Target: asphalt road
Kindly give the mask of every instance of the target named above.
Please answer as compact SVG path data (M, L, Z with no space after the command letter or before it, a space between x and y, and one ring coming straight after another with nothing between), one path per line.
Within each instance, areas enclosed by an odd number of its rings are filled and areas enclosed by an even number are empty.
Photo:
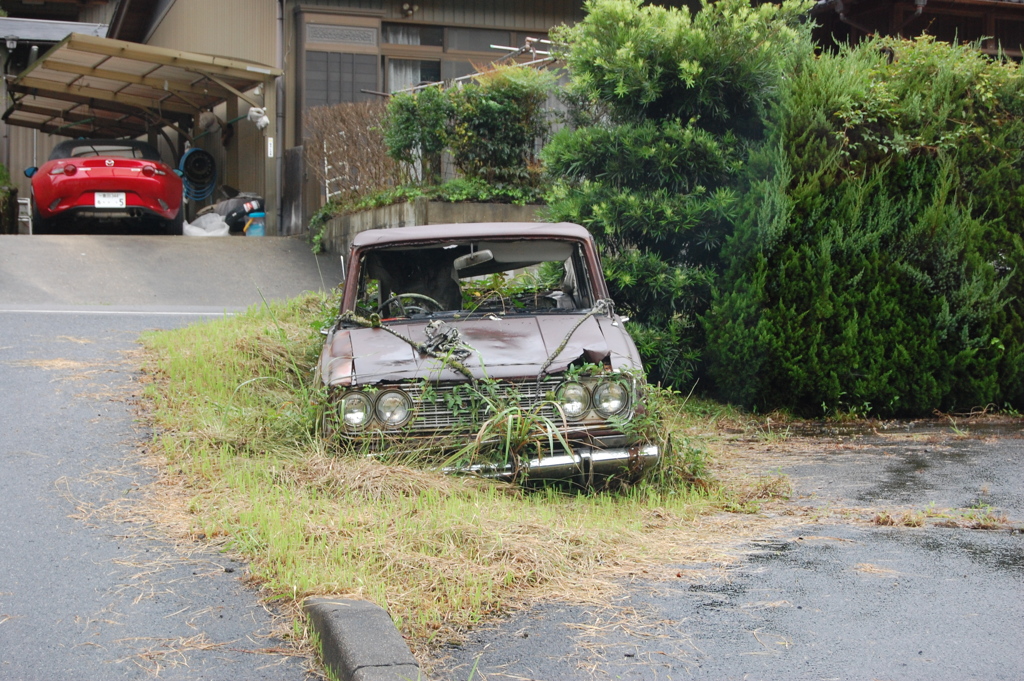
M448 679L542 679L546 681L581 678L692 679L1014 680L1024 678L1024 575L1024 425L1020 421L988 429L960 424L961 436L947 426L917 424L875 434L795 438L748 457L754 470L778 469L792 477L796 495L785 508L795 514L787 529L737 547L744 558L730 565L679 566L704 577L670 582L630 582L624 598L601 608L551 602L520 613L498 625L473 632L465 645L442 651L447 657L435 676ZM990 531L938 526L942 518L931 518L921 527L886 527L869 522L877 512L934 511L949 508L1007 516L1010 527Z
M136 419L137 374L125 353L135 349L140 331L195 323L274 298L284 298L339 281L341 269L334 258L313 258L304 242L285 239L189 239L182 237L0 236L0 541L0 680L64 679L303 679L305 660L288 654L288 644L275 636L291 624L262 606L256 593L245 585L246 566L202 547L174 547L159 539L159 533L114 512L153 477L141 463L140 450L151 436Z
M245 565L202 547L172 547L148 529L111 512L152 479L139 454L150 435L134 418L138 378L128 357L141 331L194 323L340 280L336 258L313 258L302 242L280 239L49 236L0 238L0 569L0 679L303 679L304 660L287 655L287 643L276 636L288 622L274 616L244 583ZM876 509L995 507L1017 525L1024 521L1023 428L1019 421L991 431L969 426L965 438L948 426L930 430L917 425L880 433L791 438L750 456L754 470L778 469L791 475L796 488L792 526L738 547L744 558L730 565L684 566L707 577L677 582L632 582L624 599L600 609L555 602L531 609L492 628L478 630L437 669L437 678L583 679L1020 679L1024 671L1024 533L940 527L879 527L864 520Z

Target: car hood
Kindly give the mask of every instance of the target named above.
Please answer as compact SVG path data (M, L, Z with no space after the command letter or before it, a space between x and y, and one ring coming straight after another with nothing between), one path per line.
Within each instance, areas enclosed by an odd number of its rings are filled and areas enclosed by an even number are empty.
M641 365L635 346L618 316L571 314L504 317L491 316L466 320L446 320L443 325L458 330L461 340L470 350L470 355L461 362L476 378L510 379L536 377L551 358L545 372L549 374L561 372L578 359L594 363L610 363L612 370L639 369ZM419 345L427 340L427 322L405 321L382 325L388 328L333 329L329 334L321 355L320 370L324 383L329 386L368 385L426 378L433 381L452 381L467 380L464 375L433 356L421 353L409 342L395 335L399 334Z

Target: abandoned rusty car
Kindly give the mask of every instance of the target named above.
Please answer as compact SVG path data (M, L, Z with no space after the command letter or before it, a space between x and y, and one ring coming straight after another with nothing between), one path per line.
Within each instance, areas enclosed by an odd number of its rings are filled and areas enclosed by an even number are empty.
M611 302L593 238L584 228L574 224L486 223L376 229L359 233L352 242L339 318L328 332L317 371L328 391L327 432L347 443L359 443L376 452L431 443L448 450L470 443L474 455L455 462L457 469L500 479L523 480L565 479L586 485L613 476L638 477L659 459L659 450L632 424L643 409L644 384L638 351Z

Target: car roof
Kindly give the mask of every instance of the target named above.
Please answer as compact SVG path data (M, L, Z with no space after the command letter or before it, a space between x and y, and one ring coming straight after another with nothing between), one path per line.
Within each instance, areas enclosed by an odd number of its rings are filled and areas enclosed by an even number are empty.
M590 233L583 227L570 223L543 223L493 222L488 223L444 224L366 230L356 235L352 242L352 248L362 249L395 244L431 241L497 239L569 239L588 242L593 241Z
M160 161L160 156L156 149L147 142L129 139L97 139L77 138L63 141L56 145L50 155L49 160L68 158L72 156L73 150L79 147L95 146L99 147L110 146L129 148L140 152L142 158L147 160Z

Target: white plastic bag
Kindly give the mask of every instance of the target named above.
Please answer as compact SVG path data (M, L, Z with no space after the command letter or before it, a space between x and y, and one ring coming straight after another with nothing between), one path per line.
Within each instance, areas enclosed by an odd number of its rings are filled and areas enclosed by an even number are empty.
M265 109L261 108L253 107L249 109L247 116L248 120L254 123L259 130L264 130L269 124L269 119L265 114Z
M229 225L224 221L223 216L216 213L210 212L199 216L191 223L185 222L183 226L183 235L188 236L211 237L224 236L229 236Z

